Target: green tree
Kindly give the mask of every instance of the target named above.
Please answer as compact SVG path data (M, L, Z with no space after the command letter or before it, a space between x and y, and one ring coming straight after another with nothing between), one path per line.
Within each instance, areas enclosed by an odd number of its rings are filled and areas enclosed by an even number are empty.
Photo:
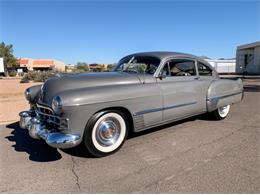
M100 70L100 72L104 72L105 70L105 65L103 64L99 64Z
M78 62L75 66L75 68L81 72L88 72L89 70L88 64L84 62Z
M12 44L8 45L3 42L0 45L0 57L3 57L4 59L5 72L7 67L14 67L18 66L18 62L16 58L13 54L13 46Z
M117 64L108 64L107 67L107 71L112 71L113 69L116 65Z

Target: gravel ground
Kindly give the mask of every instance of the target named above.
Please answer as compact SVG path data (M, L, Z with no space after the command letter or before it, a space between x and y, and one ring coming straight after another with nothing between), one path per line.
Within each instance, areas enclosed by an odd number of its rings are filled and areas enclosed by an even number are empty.
M31 86L36 85L41 83L20 83L20 79L14 79L16 78L9 79L3 78L5 79L0 79L0 111L1 109L0 116L0 124L5 124L16 121L19 119L18 115L21 111L29 109L29 105L26 100L25 102L24 93L25 89Z
M245 83L245 97L243 101L231 107L231 111L228 117L222 121L212 121L204 116L200 116L152 129L135 135L127 141L120 151L113 155L103 158L91 158L87 155L82 155L76 150L57 150L48 146L42 141L34 140L29 137L27 132L20 129L17 122L0 126L0 193L7 193L136 193L260 193L259 185L260 171L260 144L259 140L260 126L260 89L258 80L253 80Z

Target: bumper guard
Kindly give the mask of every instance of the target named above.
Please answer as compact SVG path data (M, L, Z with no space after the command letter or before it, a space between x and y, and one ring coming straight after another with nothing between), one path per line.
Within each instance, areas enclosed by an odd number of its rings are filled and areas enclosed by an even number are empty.
M34 138L35 139L42 139L46 141L46 143L52 147L57 148L65 149L66 148L71 148L76 146L80 143L81 139L79 138L81 138L79 134L67 134L58 132L54 132L47 129L44 124L39 118L35 117L33 117L33 111L24 111L19 114L20 118L20 120L19 124L22 129L28 129L30 137Z

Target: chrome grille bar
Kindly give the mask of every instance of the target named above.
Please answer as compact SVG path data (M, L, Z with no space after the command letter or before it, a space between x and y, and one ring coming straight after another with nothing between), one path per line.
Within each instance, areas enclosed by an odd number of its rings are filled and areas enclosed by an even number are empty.
M47 123L51 123L59 126L60 124L61 117L57 116L54 115L54 113L50 107L49 109L49 107L38 104L36 104L36 112L38 116L44 120L46 120Z
M41 105L37 103L37 105L36 103L37 108L42 108L48 110L50 112L51 112L52 115L54 115L54 114L53 110L49 107L47 106Z
M35 111L37 116L38 116L44 121L48 124L53 125L58 129L61 130L70 128L69 127L69 119L65 118L55 115L53 111L50 107L40 104L39 105L37 102Z

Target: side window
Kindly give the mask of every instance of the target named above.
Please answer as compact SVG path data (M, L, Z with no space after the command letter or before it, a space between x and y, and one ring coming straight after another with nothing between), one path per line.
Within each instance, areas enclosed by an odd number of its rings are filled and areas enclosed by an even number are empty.
M198 71L200 76L212 76L212 71L209 67L204 64L200 62L197 63Z
M169 72L168 76L194 76L196 75L195 62L193 60L185 59L175 59L168 62Z

